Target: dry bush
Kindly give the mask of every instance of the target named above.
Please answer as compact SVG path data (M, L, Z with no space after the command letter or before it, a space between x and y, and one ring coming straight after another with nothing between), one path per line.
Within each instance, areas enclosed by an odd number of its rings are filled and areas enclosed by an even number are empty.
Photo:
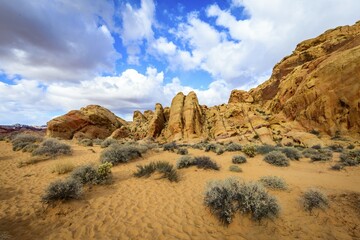
M170 151L174 152L176 148L177 150L178 148L178 147L176 143L175 142L171 142L171 143L164 144L163 146L163 150L166 151Z
M287 189L287 185L284 179L276 176L265 176L260 178L259 182L265 186L266 187L272 189L281 190L285 190Z
M289 166L289 160L286 156L286 155L279 151L273 151L264 156L264 161L266 161L268 163L273 165L282 167Z
M209 182L206 187L204 201L205 205L209 207L212 213L216 215L223 224L227 225L231 222L236 212L239 211L244 214L251 214L253 220L259 221L263 218L268 217L274 217L278 215L280 208L276 198L267 193L263 186L257 183L252 182L246 183L241 183L237 180L233 178Z
M283 147L278 149L280 150L280 151L286 155L286 157L290 159L291 160L299 160L302 156L301 152L297 149L293 147Z
M27 146L34 143L39 142L42 140L41 138L33 135L27 134L19 134L15 136L11 141L13 147L13 151L17 151L21 150Z
M41 155L45 156L49 156L54 157L58 155L70 155L72 152L70 145L64 144L66 143L61 143L59 140L51 138L49 138L42 142L40 146L32 152L32 155L35 156Z
M113 144L102 152L100 156L100 160L102 163L109 162L115 165L122 163L126 163L134 159L142 156L141 152L137 146L127 145L123 145Z
M236 164L240 164L248 162L247 161L246 157L240 155L236 155L232 157L232 163Z
M56 164L55 164L52 169L52 172L59 174L64 174L72 171L75 167L75 165L73 163L69 162L61 162Z
M172 165L167 162L161 161L157 161L159 162L152 162L144 166L140 165L137 166L137 170L134 174L134 176L139 178L142 177L148 177L155 172L158 172L162 174L162 178L167 178L169 181L174 182L178 182L179 178L178 174L176 170Z
M242 149L242 145L235 143L230 143L226 145L225 150L230 152L237 151L241 151Z
M360 150L354 150L350 151L347 151L343 153L340 155L340 159L341 163L345 166L355 166L360 164Z
M177 162L176 166L178 169L191 167L192 166L197 166L197 168L208 169L219 170L220 168L216 163L208 157L206 156L190 157L192 156L182 156Z
M229 171L234 172L242 172L242 170L239 166L235 165L231 165L230 167L229 165Z
M248 157L252 157L256 156L256 146L251 145L247 145L243 147L242 150Z
M274 146L265 144L265 145L256 146L256 152L263 155L266 154L267 154L278 149L276 148L278 147Z
M112 178L111 167L112 169L112 164L108 162L99 165L97 168L91 165L87 165L81 166L75 169L74 170L71 175L71 178L75 179L83 184L105 184L110 182Z
M324 209L324 208L328 207L328 199L326 195L320 191L315 189L310 189L303 193L303 194L301 197L301 199L304 209L310 212L315 208L320 208Z
M81 146L93 146L93 140L85 138L85 139L80 140L79 143Z
M46 203L47 203L59 200L64 200L77 199L81 196L82 192L82 184L78 181L74 179L70 178L71 179L63 180L59 180L54 182L50 184L46 190L44 195L42 197L42 201Z
M188 154L188 150L185 148L179 148L177 152L177 154L183 155L187 155Z
M109 146L114 144L118 144L118 141L114 139L110 138L108 138L103 141L102 142L100 146L102 147L100 148L105 148L109 147Z

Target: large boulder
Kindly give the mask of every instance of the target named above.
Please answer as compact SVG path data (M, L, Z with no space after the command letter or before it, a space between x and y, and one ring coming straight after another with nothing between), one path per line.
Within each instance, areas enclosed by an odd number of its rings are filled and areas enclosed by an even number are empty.
M153 116L149 124L147 135L147 137L155 138L159 136L164 128L166 120L164 114L164 110L161 104L159 103L157 103L155 107L155 111Z
M73 137L84 138L101 138L103 139L111 135L114 130L124 125L125 121L117 116L107 109L97 105L89 105L89 106L82 108L79 110L73 110L62 116L55 118L51 120L47 123L47 136L52 137L58 137L64 139L72 139Z

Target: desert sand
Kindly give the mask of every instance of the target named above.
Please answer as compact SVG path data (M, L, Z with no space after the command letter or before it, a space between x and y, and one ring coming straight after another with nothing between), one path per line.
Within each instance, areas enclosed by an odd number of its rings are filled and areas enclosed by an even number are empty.
M247 163L239 165L242 169L241 173L230 172L231 158L237 152L227 152L219 156L214 153L189 148L189 155L208 155L221 166L220 171L203 170L193 167L178 170L181 177L179 182L173 183L165 179L160 179L155 175L149 178L136 178L132 176L137 164L143 164L157 160L163 160L175 164L180 155L162 151L150 151L141 158L112 168L113 183L105 186L87 186L81 199L50 205L41 203L41 196L50 182L66 178L68 174L59 175L50 171L56 163L67 161L79 165L90 163L99 163L99 156L102 150L99 146L84 147L69 141L73 149L72 156L63 156L19 168L18 163L29 159L31 154L12 151L11 143L0 142L0 237L12 239L218 239L360 239L360 167L349 167L341 171L333 171L328 168L338 159L339 154L335 153L332 161L311 163L309 159L303 158L299 161L291 161L291 166L282 168L270 165L263 161L261 155L248 159ZM234 221L226 227L203 205L205 184L210 180L221 179L236 176L246 181L255 180L267 175L276 175L284 178L289 186L289 190L283 191L268 190L271 194L277 197L281 206L280 216L274 219L264 219L260 223L252 220L246 215L236 214ZM303 210L299 200L301 193L311 187L319 188L329 197L330 205L326 210L317 209L310 213Z

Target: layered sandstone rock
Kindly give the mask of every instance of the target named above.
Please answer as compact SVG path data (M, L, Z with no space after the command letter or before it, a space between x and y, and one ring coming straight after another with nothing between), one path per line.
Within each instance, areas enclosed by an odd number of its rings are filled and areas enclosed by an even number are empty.
M188 139L196 138L201 136L203 131L202 127L203 117L201 106L199 104L196 94L193 92L191 92L186 96L181 92L176 95L172 101L169 113L168 124L164 134L165 138L173 140Z
M159 103L158 102L155 106L155 111L153 116L149 124L149 126L147 132L147 136L150 137L154 138L158 137L161 133L165 126L166 119L164 114L164 110L161 104Z
M125 121L116 116L112 112L107 109L97 105L89 105L89 106L82 108L79 110L73 110L66 114L59 117L53 119L47 123L47 136L52 137L58 137L64 139L72 139L73 137L84 138L105 138L111 135L113 131L122 126Z
M339 27L328 31L316 38L304 41L298 45L293 53L289 56L284 58L280 63L275 66L270 80L266 82L249 93L254 96L256 101L263 104L267 109L273 113L283 113L291 120L298 121L308 130L315 128L332 135L336 132L347 133L360 133L360 127L360 21L352 26Z

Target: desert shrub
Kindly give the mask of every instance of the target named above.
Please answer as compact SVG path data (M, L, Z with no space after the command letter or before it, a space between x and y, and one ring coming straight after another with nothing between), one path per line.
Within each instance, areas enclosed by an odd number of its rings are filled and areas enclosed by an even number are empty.
M205 191L204 204L211 209L210 210L223 224L227 225L231 223L234 215L238 209L238 205L236 199L239 192L240 184L236 179L230 178L228 179L208 182Z
M328 206L328 200L325 194L315 189L310 189L303 193L303 194L301 197L301 199L304 209L310 212L315 208L324 208Z
M158 172L162 174L162 178L167 178L169 181L174 182L178 182L179 178L178 174L176 170L172 165L167 162L161 161L157 161L159 162L152 162L144 166L140 165L137 166L137 170L134 174L134 176L139 178L142 177L148 177L153 173L157 171Z
M207 184L205 192L204 204L210 208L211 212L217 216L222 223L227 224L231 223L233 217L237 211L246 214L251 214L253 220L260 220L265 217L274 217L278 215L280 208L276 199L267 193L263 186L257 183L250 182L248 183L241 183L235 179L230 178L222 181L212 181Z
M185 148L180 148L177 150L177 154L183 155L187 155L188 154L188 150Z
M351 144L350 143L347 147L347 149L350 149L351 150L355 148L355 145Z
M51 156L53 157L59 155L68 155L72 153L70 145L64 144L66 143L61 143L59 140L51 138L49 138L42 142L40 146L32 152L32 155L35 156L42 155Z
M96 168L91 165L83 165L85 166L80 166L74 169L71 174L71 178L72 178L83 184L92 183L96 182L97 175L97 171Z
M320 134L320 132L314 129L313 129L308 132L317 136L321 135Z
M194 158L195 165L199 168L204 169L209 169L218 170L221 168L217 165L218 164L209 158L210 157L204 156L199 156Z
M343 146L339 144L333 144L327 147L329 148L329 149L335 152L342 152L343 150Z
M217 152L215 151L219 148L218 144L210 143L206 145L205 148L205 152L207 152L211 151L215 153Z
M341 154L340 155L340 161L343 165L348 166L355 166L359 164L360 164L360 150L351 150L353 151L348 151Z
M205 148L205 143L204 143L200 142L202 143L197 143L192 145L192 148L202 150Z
M118 144L118 141L116 139L110 138L108 138L103 141L102 142L100 146L102 147L100 148L105 148L109 147L109 146L114 144Z
M322 148L320 144L316 144L318 145L313 145L311 148L318 150Z
M40 146L39 145L34 143L31 143L22 148L23 153L24 152L28 152L31 153L36 149Z
M113 167L112 163L106 162L104 163L99 165L97 169L97 174L96 181L93 183L98 184L103 184L107 183L112 179L112 175L111 171L112 165Z
M85 146L93 146L93 141L90 139L85 138L85 139L80 140L79 143L80 145Z
M63 162L55 164L52 170L52 172L54 172L58 174L64 174L72 171L75 167L75 165L73 163L69 162Z
M331 170L339 171L343 169L344 167L344 165L342 164L336 164L330 167Z
M178 169L185 168L192 166L196 165L195 164L195 159L193 157L189 156L183 156L177 161L176 166Z
M111 174L111 170L112 164L108 162L104 162L106 163L100 164L96 169L95 167L91 165L87 165L81 166L73 170L71 177L76 180L83 184L104 184L109 182L112 176Z
M289 160L286 156L286 155L279 151L273 151L264 156L264 161L265 161L270 164L277 166L282 166L280 167L289 166Z
M92 140L94 146L95 145L101 145L104 140L97 138Z
M230 143L226 145L226 151L232 152L235 151L240 151L242 150L242 146L240 144L234 143Z
M285 147L278 149L287 156L286 157L292 160L299 160L302 156L301 152L297 149L293 147Z
M6 140L6 136L4 135L0 135L0 141L5 141Z
M44 195L42 197L42 201L46 203L53 202L53 201L62 200L77 199L81 196L82 190L82 184L78 181L74 179L70 178L71 179L63 180L59 180L54 182L50 184L46 190Z
M285 190L287 189L287 185L284 179L280 177L274 176L265 176L260 178L259 182L264 185L264 186L268 188L281 190Z
M244 183L241 187L237 199L241 213L249 213L252 215L252 219L259 221L263 218L268 217L273 217L277 216L280 210L280 207L278 203L276 198L267 193L263 186L261 184L254 182L250 182L248 183Z
M109 162L115 165L128 162L131 160L142 156L139 150L136 146L130 145L123 145L113 144L102 152L100 156L100 160L102 163Z
M256 147L252 145L247 145L243 147L242 150L248 157L254 157L256 154Z
M326 149L319 149L316 154L314 154L310 157L312 161L327 161L331 159L332 157L332 152L330 150Z
M265 145L256 146L256 152L263 155L276 150L277 148L274 146L265 144Z
M13 151L17 151L21 150L28 145L29 145L41 140L41 138L28 134L18 134L13 138L11 142L13 147Z
M223 154L224 153L224 149L222 147L218 147L216 150L216 154L219 155Z
M246 157L240 155L236 155L232 157L232 163L236 164L240 164L248 162L247 161Z
M235 165L231 165L229 168L229 171L236 172L242 172L242 170L239 166Z
M163 150L166 151L173 151L178 148L177 144L175 142L171 142L163 145Z
M307 158L311 158L312 156L317 154L319 152L315 149L311 148L305 148L302 152L303 156Z

